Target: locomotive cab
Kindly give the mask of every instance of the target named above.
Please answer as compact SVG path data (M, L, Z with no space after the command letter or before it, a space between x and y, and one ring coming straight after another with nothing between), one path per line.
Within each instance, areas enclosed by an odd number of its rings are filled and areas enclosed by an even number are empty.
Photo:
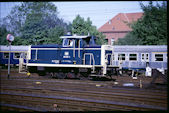
M75 48L88 46L97 45L95 43L96 37L92 36L78 36L75 35L71 36L62 36L61 38L63 39L62 44L63 47L75 47Z
M64 36L60 37L62 40L62 49L64 50L60 51L60 58L61 64L82 64L83 61L84 47L85 46L90 43L83 39L87 39L91 37L87 36L79 36L75 35L71 36L73 35L67 35L69 36Z

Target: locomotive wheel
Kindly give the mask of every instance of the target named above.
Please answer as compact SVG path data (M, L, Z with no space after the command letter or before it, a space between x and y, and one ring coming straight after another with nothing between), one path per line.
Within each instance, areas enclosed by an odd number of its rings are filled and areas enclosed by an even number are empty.
M45 74L45 71L39 71L38 74L40 76L45 76L46 72Z
M69 78L76 78L76 75L73 73L66 73L66 77Z
M62 72L58 72L60 73L55 73L57 78L59 79L63 79L66 78L66 74Z
M55 73L51 72L50 75L52 78L56 78Z

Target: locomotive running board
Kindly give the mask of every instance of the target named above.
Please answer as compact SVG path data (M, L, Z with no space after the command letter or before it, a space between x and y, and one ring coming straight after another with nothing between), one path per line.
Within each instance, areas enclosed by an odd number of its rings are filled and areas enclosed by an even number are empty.
M28 63L27 66L36 66L49 67L70 67L83 68L93 68L93 66L97 67L101 67L103 66L97 65L81 65L75 64L77 65L73 64L42 64L32 63Z

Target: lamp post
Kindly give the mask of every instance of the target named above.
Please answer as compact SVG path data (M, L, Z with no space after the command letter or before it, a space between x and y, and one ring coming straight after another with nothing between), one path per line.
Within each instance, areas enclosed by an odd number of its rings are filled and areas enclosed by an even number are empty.
M9 51L8 64L8 80L10 77L10 58L11 48L11 44L14 39L14 38L15 37L10 34L8 34L6 38L9 43Z

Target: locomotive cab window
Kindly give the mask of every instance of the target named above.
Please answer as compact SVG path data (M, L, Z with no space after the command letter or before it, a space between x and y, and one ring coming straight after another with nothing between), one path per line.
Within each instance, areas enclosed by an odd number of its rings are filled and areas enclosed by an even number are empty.
M63 45L62 43L63 47L73 47L74 41L73 39L63 39Z
M90 38L90 37L83 39L84 46L87 46L85 45L89 46Z
M20 57L20 53L14 53L14 59L19 59Z
M155 54L155 61L163 61L163 54Z
M68 45L68 39L63 39L63 44L62 45L63 47L67 47Z
M130 54L129 56L129 60L134 61L138 60L137 59L137 54Z
M9 57L9 53L3 53L3 57L4 59L8 59Z
M72 47L73 45L74 40L73 39L69 39L68 46Z
M77 39L75 41L75 48L79 48L80 46L80 41L81 40Z

